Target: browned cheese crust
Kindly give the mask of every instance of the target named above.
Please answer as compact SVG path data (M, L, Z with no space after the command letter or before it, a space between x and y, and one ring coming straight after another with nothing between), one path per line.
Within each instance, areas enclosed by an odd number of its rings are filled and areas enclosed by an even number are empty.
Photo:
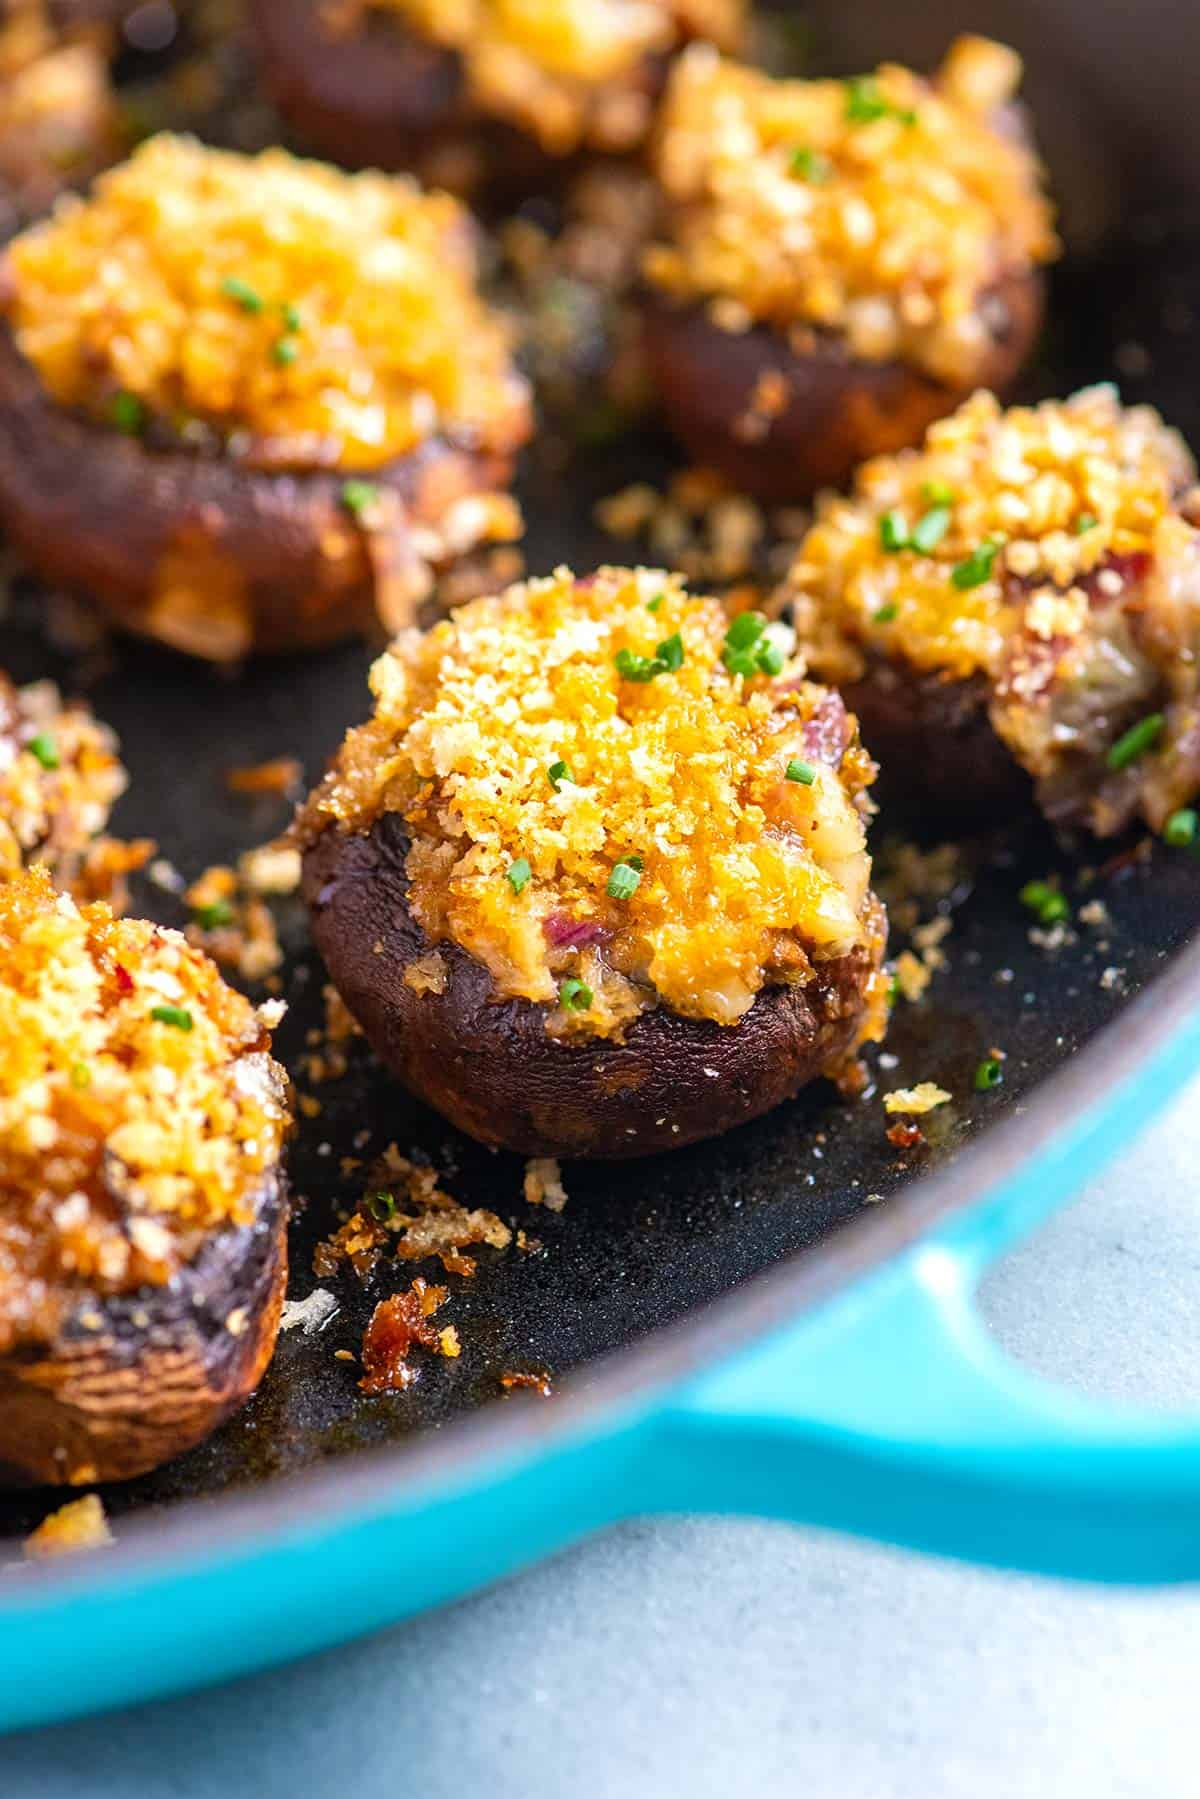
M407 969L435 948L408 911L407 840L401 819L388 814L362 836L327 830L304 855L303 891L311 910L314 938L336 985L378 1055L411 1090L480 1141L529 1155L566 1155L618 1159L666 1150L718 1134L773 1109L815 1078L835 1071L859 1037L868 978L881 964L887 932L881 906L874 902L866 941L841 959L819 964L809 986L765 989L734 1028L687 1018L661 1007L636 1017L622 1040L564 1041L546 1034L547 1009L522 1000L496 1001L492 976L480 962L451 941L436 946L448 972L443 993L419 992L404 979Z

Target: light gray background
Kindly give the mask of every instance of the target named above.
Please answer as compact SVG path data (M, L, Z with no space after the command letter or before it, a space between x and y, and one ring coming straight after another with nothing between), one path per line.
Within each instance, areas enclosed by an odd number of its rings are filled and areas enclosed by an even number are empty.
M409 1799L743 1799L1192 1799L1200 1789L1196 1732L1200 1589L1144 1594L1068 1587L982 1573L756 1522L691 1519L629 1525L459 1607L279 1673L186 1700L10 1740L0 1746L2 1799ZM1128 1155L990 1279L986 1309L1002 1340L1041 1370L1123 1398L1200 1405L1200 1216L1194 1173L1200 1151L1200 1083Z

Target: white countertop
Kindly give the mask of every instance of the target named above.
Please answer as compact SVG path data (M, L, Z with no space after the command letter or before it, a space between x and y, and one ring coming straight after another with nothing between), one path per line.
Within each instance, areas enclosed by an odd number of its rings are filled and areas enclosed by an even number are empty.
M1191 1799L1198 1789L1194 1728L1200 1589L1143 1593L1080 1588L987 1574L769 1524L696 1518L630 1524L458 1607L281 1672L184 1700L13 1739L0 1747L4 1799L474 1799L880 1799ZM1200 1083L1135 1148L988 1282L987 1311L1003 1341L1042 1371L1118 1397L1200 1406Z

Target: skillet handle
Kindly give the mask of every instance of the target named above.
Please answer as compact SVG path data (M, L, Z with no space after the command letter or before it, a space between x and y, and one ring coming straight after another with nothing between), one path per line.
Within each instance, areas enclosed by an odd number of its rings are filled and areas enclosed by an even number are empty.
M1044 1381L1010 1360L988 1335L975 1303L982 1258L951 1238L920 1243L875 1275L685 1390L665 1422L668 1452L655 1463L667 1471L658 1502L665 1509L708 1509L756 1514L842 1530L936 1553L1040 1573L1107 1581L1150 1583L1200 1579L1200 1421L1095 1403Z

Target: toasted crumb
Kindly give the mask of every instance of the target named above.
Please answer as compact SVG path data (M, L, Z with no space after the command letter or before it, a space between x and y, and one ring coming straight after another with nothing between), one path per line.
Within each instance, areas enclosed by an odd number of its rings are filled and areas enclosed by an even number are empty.
M342 1261L348 1261L362 1280L369 1277L390 1239L395 1238L395 1255L403 1261L420 1261L437 1255L448 1272L469 1276L475 1272L475 1261L461 1253L466 1247L482 1243L501 1250L512 1242L512 1230L490 1209L464 1207L438 1186L435 1171L406 1159L393 1142L371 1168L363 1202L332 1237L318 1245L314 1258L314 1271L320 1279L332 1275Z
M884 1109L890 1114L923 1115L950 1101L952 1095L931 1081L922 1081L912 1088L895 1089L883 1096Z
M24 1542L24 1555L32 1561L105 1547L114 1540L101 1499L95 1494L88 1494L65 1504L47 1516Z
M340 1308L335 1296L325 1288L317 1287L303 1299L285 1301L280 1318L280 1330L285 1332L298 1327L306 1337L319 1333Z
M927 965L921 961L909 950L905 950L896 958L894 969L897 988L904 999L914 1003L922 998L930 983L931 973Z
M417 1371L406 1358L414 1343L452 1358L460 1353L457 1336L452 1326L440 1332L428 1322L446 1301L448 1294L444 1287L432 1286L419 1276L404 1293L391 1296L377 1305L364 1335L362 1349L363 1376L358 1383L362 1391L372 1395L405 1390L417 1379ZM451 1339L452 1347L444 1347L445 1338Z
M296 758L280 757L255 765L229 768L225 773L226 784L231 792L246 795L274 794L284 798L298 796L303 779L303 767Z
M524 1180L524 1196L528 1204L543 1205L553 1212L561 1212L566 1205L567 1195L562 1182L560 1166L555 1158L532 1158L527 1162Z

